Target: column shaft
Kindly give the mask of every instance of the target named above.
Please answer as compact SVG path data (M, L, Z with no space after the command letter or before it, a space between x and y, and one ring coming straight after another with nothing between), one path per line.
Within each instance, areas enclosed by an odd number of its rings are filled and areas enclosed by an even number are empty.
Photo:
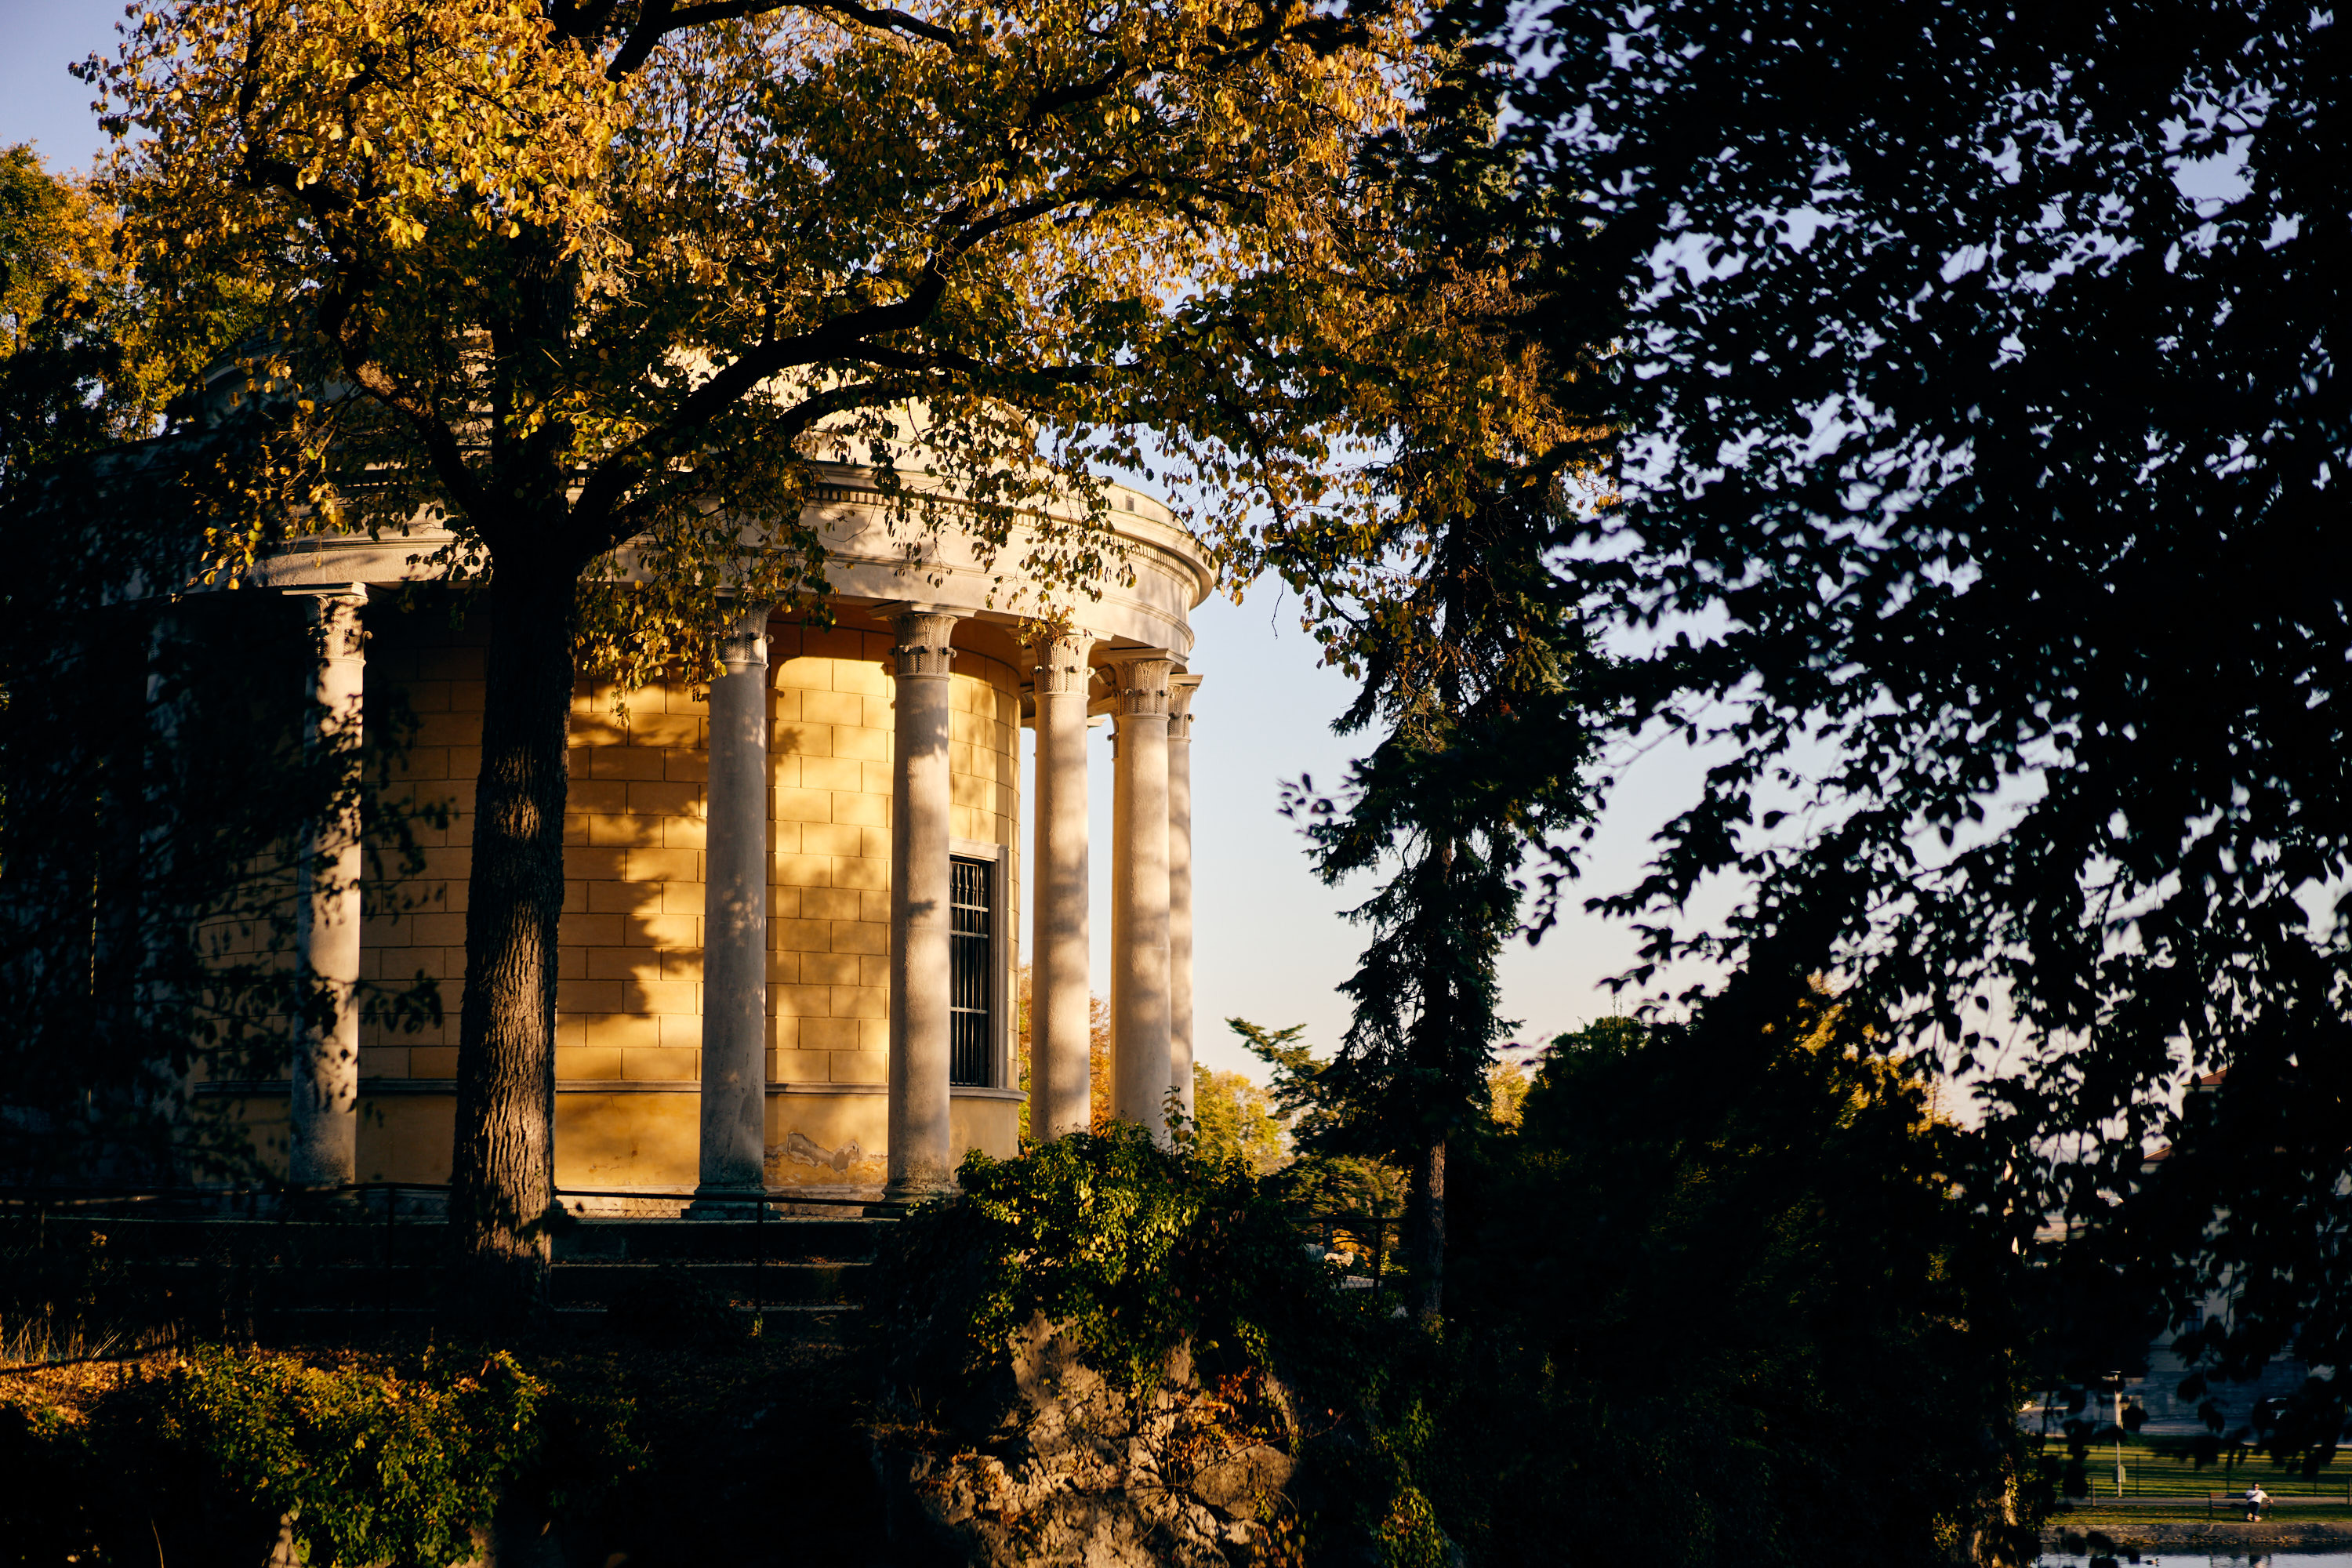
M892 928L889 963L888 1196L913 1197L946 1190L951 1182L953 1153L950 1129L951 890L950 764L951 630L956 614L917 605L896 616L891 892Z
M1169 931L1171 1015L1171 1079L1187 1122L1194 1117L1193 1039L1193 952L1191 770L1192 719L1190 706L1202 678L1184 674L1171 679L1168 746L1169 848Z
M1082 634L1040 637L1035 645L1036 761L1034 795L1034 956L1032 968L1030 1112L1033 1137L1043 1142L1091 1124L1087 783L1087 653L1092 639Z
M710 683L700 1097L698 1197L756 1194L764 1190L769 822L767 605L748 605L719 638L720 674Z
M1164 1108L1171 1079L1169 945L1169 866L1168 680L1172 662L1162 654L1119 659L1114 811L1113 1111L1118 1119L1141 1124L1163 1140L1166 1135Z
M297 944L306 1014L297 1031L291 1075L289 1178L297 1187L335 1187L356 1181L357 1109L362 863L358 791L364 672L363 637L358 616L366 591L357 583L341 591L306 594L319 657L312 674L305 741L306 755L331 773L337 787L327 809L310 829L302 851L297 917Z

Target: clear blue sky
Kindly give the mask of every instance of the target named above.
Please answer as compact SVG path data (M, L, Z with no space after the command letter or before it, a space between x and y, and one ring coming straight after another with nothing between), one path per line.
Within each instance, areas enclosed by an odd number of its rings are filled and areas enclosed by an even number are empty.
M1207 678L1195 709L1196 1008L1199 1058L1215 1068L1251 1068L1220 1020L1235 1015L1271 1026L1307 1023L1309 1040L1327 1051L1344 1031L1348 1011L1334 989L1350 972L1364 933L1339 917L1365 889L1326 889L1309 873L1293 826L1276 811L1279 782L1310 773L1319 784L1339 782L1355 748L1328 731L1351 693L1345 679L1319 667L1315 645L1298 629L1295 605L1261 585L1239 605L1215 599L1194 615L1199 641L1191 668ZM121 0L0 0L0 145L31 140L52 169L88 168L103 142L88 107L92 90L66 74L68 62L111 48ZM1599 982L1632 963L1635 939L1627 929L1573 912L1534 950L1517 943L1503 963L1507 1016L1524 1020L1518 1038L1535 1042L1615 1009ZM1697 794L1698 764L1671 742L1635 759L1621 782L1587 879L1587 891L1617 890L1635 879L1655 826ZM1110 769L1107 739L1097 731L1093 780L1097 988L1107 989Z

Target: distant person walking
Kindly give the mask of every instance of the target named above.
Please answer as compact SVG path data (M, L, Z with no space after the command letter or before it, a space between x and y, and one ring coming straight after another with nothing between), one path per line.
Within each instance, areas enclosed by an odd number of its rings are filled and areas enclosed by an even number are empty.
M2256 1521L2263 1511L2270 1506L2271 1499L2257 1481L2248 1486L2245 1495L2246 1519L2248 1522Z

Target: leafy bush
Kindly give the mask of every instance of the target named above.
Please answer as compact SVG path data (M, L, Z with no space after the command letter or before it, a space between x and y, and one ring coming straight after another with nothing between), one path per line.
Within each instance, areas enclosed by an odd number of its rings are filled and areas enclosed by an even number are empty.
M320 1369L287 1356L205 1349L179 1363L153 1392L159 1439L200 1459L233 1494L289 1521L307 1563L411 1563L436 1567L471 1555L473 1527L487 1524L507 1482L533 1460L544 1390L504 1352L454 1365L431 1358L410 1378L370 1368Z
M643 1460L625 1403L555 1395L504 1351L464 1355L431 1352L405 1366L355 1361L324 1367L288 1354L207 1347L93 1397L77 1414L17 1406L0 1409L0 1473L30 1484L0 1489L0 1563L259 1562L285 1521L304 1563L315 1568L437 1568L478 1555L474 1532L502 1509L592 1513Z
M906 1368L932 1388L971 1384L1009 1364L1013 1339L1040 1315L1058 1327L1096 1369L1139 1391L1159 1379L1176 1348L1186 1345L1204 1372L1264 1366L1277 1346L1303 1353L1349 1313L1289 1217L1277 1187L1255 1180L1242 1163L1160 1149L1139 1126L1115 1125L1101 1133L1073 1133L1008 1162L972 1152L961 1169L961 1198L915 1215L877 1262L866 1293L880 1346L893 1359L919 1345L923 1364Z

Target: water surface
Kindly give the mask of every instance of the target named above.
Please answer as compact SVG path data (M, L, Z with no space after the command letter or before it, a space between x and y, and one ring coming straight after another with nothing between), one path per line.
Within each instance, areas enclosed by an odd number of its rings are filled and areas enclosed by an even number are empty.
M2135 1554L2118 1551L2111 1560L2122 1564L2138 1563L2143 1568L2352 1568L2352 1553L2337 1549L2316 1549L2309 1551L2281 1550L2271 1552L2228 1553L2200 1550L2179 1550ZM2043 1552L2037 1560L2036 1568L2086 1568L2095 1561L2104 1561L2084 1553Z

